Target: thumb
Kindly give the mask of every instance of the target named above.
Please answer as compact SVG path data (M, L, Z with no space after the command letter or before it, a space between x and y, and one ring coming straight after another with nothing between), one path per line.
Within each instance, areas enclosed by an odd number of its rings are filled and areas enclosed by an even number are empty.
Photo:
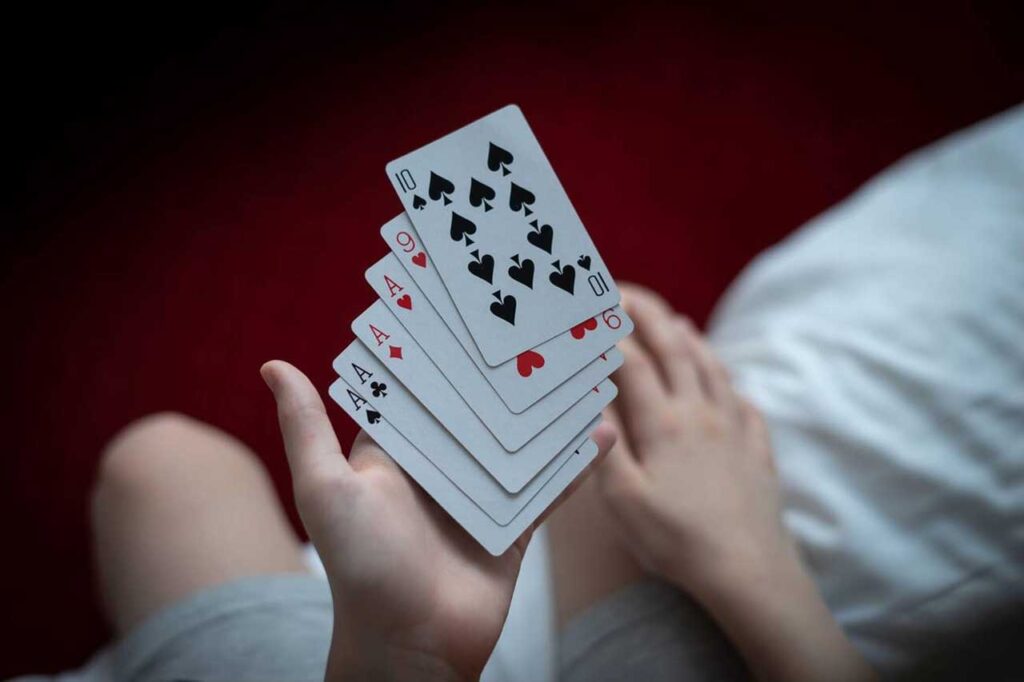
M277 405L279 422L290 470L294 482L329 476L349 475L351 470L344 456L319 394L306 376L293 366L285 362L275 360L264 364L260 370L263 378L274 395Z

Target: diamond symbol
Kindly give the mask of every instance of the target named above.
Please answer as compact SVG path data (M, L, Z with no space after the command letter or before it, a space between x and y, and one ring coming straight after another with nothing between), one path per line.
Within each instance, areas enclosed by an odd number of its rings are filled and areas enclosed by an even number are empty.
M401 359L403 358L401 346L389 346L389 352L391 358Z

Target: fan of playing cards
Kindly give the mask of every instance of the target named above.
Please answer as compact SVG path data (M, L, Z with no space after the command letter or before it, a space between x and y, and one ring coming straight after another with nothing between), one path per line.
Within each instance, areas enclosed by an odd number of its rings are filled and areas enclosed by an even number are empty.
M407 211L385 224L380 233L392 251L368 269L365 277L380 298L351 323L357 338L333 362L340 377L330 388L330 395L404 470L489 552L500 555L596 457L598 447L588 438L617 389L607 377L622 364L623 356L613 345L631 332L634 325L618 305L619 291L517 105L510 105L388 164L387 173Z

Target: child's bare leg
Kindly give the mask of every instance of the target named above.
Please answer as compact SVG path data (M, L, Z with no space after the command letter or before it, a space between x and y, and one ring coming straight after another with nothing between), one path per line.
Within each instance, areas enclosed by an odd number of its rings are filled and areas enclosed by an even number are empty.
M123 632L156 610L201 589L245 576L304 571L301 545L284 514L271 482L256 456L240 442L218 430L182 415L166 413L146 417L129 425L112 440L103 455L93 496L92 523L101 594L106 612L118 632Z
M643 580L645 573L619 541L608 514L607 507L596 487L595 476L586 479L575 493L553 513L548 523L558 623L561 628L577 614L626 585Z

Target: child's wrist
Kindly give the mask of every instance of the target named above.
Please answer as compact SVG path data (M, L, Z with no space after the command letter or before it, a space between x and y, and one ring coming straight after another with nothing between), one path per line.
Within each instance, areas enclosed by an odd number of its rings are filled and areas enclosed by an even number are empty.
M385 680L398 682L424 680L428 682L453 682L471 678L456 670L442 657L431 652L414 649L367 632L361 632L357 635L337 628L333 634L325 680L332 682L336 680L355 681Z
M779 541L756 546L752 543L739 543L731 547L707 548L700 559L682 567L671 578L675 583L688 591L708 608L719 603L730 604L739 601L759 601L769 592L788 587L800 581L805 574L795 545L788 537Z

